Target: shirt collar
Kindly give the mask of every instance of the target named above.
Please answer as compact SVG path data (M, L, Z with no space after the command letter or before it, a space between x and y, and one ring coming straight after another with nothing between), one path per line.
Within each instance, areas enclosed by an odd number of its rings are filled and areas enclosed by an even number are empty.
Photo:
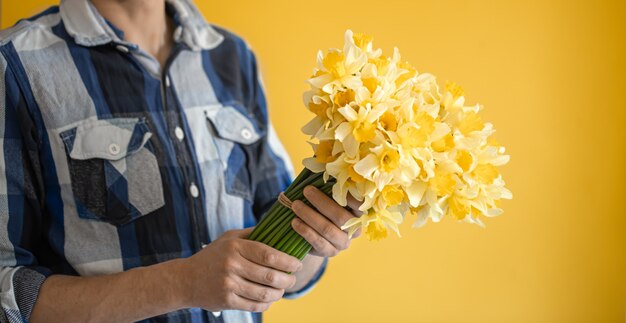
M85 46L94 46L106 44L111 42L133 46L134 45L121 39L112 27L88 0L62 0L60 6L60 13L68 34L73 37L77 44ZM188 0L166 0L173 12L173 17L178 26L174 34L174 39L184 43L193 50L207 50L217 47L223 40L223 36L207 23L196 7Z

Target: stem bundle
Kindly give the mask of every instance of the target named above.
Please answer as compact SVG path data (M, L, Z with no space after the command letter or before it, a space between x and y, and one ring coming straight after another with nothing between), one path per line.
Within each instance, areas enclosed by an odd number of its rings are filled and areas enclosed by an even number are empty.
M291 222L296 216L292 210L277 200L270 208L252 232L248 239L261 242L295 257L301 260L310 252L311 248L310 244L296 232L292 229ZM305 168L296 178L290 186L283 192L290 201L300 200L311 207L310 202L304 197L303 192L304 188L310 185L319 189L327 195L331 196L334 179L324 182L323 173L314 173Z

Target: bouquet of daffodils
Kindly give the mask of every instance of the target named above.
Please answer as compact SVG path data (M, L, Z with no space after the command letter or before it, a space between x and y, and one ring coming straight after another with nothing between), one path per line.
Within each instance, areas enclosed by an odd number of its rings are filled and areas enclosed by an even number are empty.
M498 205L500 200L513 198L497 168L509 161L504 148L491 137L495 131L491 124L483 122L479 114L481 105L466 106L462 87L450 82L441 88L432 74L418 73L414 67L402 60L397 47L391 56L383 56L381 49L374 49L371 36L345 32L345 44L343 49L330 49L327 53L318 52L318 65L308 82L312 88L304 94L304 103L315 116L303 129L304 133L311 136L314 156L303 161L305 168L271 208L252 233L250 239L263 242L302 260L312 247L290 227L290 223L295 215L290 209L290 202L298 198L308 204L302 192L306 185L314 185L345 207L348 193L361 202L360 210L364 214L347 222L342 228L352 235L360 228L369 240L379 240L388 236L389 229L400 235L398 227L406 217L415 218L415 227L420 227L430 219L436 223L446 216L483 226L481 216L491 217L503 213Z

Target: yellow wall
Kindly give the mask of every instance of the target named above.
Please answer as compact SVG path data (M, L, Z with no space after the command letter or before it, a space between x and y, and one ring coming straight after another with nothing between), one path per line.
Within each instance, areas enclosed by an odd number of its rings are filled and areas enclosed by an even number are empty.
M625 141L626 47L626 3L622 1L451 1L447 0L311 1L197 1L208 19L245 37L258 54L263 69L273 121L295 163L312 153L298 129L311 117L300 102L305 80L314 66L317 49L341 45L345 28L372 34L385 51L397 44L406 59L422 70L437 74L442 81L453 80L464 86L470 102L479 101L486 106L484 118L493 122L498 130L498 140L506 145L513 158L503 172L515 199L504 203L505 215L487 221L487 229L449 221L412 231L406 226L403 239L392 238L382 242L356 241L351 249L332 261L323 282L308 296L298 301L280 301L265 316L271 322L624 322L626 286L626 147ZM4 27L54 1L3 1L2 22Z

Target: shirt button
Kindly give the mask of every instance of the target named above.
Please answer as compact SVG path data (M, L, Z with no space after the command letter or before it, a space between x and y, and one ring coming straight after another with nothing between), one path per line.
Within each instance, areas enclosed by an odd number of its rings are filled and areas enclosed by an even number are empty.
M116 155L120 153L120 148L118 144L113 143L111 144L110 144L108 148L110 153L113 155Z
M252 133L251 132L248 128L245 128L241 130L241 136L246 140L251 138L252 137Z
M180 141L182 141L184 138L184 134L183 130L179 127L177 126L174 131L176 138Z
M221 316L221 312L212 312L213 316L216 317L216 318Z
M199 190L195 183L192 183L189 188L190 193L193 198L197 198L199 195Z
M121 45L117 45L116 48L117 49L122 52L127 53L129 53L130 49L129 51L128 47Z
M170 87L170 79L168 75L166 75L165 78L165 83L166 87Z

